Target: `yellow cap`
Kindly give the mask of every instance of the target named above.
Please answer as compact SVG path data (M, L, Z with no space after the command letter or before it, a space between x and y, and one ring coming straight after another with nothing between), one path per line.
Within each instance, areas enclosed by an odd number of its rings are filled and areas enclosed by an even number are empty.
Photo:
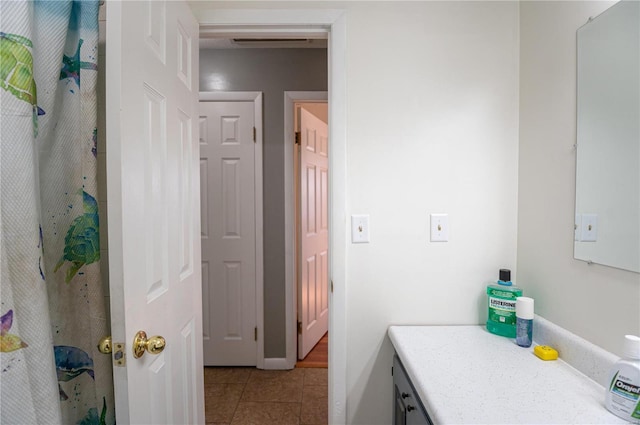
M539 345L534 348L534 354L541 359L546 361L547 360L556 360L558 357L558 351L553 348L549 346L541 346Z

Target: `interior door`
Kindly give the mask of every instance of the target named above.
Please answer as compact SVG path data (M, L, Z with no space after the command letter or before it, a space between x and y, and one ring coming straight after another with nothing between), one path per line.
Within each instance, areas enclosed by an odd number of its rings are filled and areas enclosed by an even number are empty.
M299 243L300 248L298 286L298 318L299 324L298 347L298 358L303 359L328 330L328 204L328 125L303 108L299 108L300 148L300 165L299 169L300 185L300 220Z
M107 6L106 99L107 121L107 185L109 232L110 283L116 413L117 423L146 424L181 424L204 423L200 249L198 107L198 24L185 1L110 1ZM150 345L142 344L144 354L136 359L133 354L134 336L139 330L166 338L165 349L157 340Z
M254 101L201 101L200 106L200 155L202 238L202 263L204 311L204 364L212 366L255 366L257 362L256 281L256 219L255 176L256 145L254 127Z

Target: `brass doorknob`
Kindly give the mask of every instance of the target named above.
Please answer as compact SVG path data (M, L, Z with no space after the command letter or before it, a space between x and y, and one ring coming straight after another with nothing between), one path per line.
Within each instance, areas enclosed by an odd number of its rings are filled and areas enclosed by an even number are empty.
M140 331L134 336L133 347L133 354L135 359L142 357L146 350L149 354L156 355L163 351L165 347L166 343L165 339L161 336L154 336L147 339L147 335L144 331Z
M100 353L107 354L111 354L112 352L112 340L111 336L104 336L99 342L98 346L97 346Z

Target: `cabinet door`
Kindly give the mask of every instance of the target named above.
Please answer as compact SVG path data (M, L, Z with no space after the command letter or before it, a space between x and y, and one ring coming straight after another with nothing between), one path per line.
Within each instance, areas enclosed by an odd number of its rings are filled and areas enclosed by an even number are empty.
M396 379L394 375L394 408L393 425L406 425L406 410L401 396L401 392L395 382Z
M409 406L407 406L406 420L405 425L432 425L428 418L425 415L422 410L416 407L409 411Z
M398 357L394 356L393 372L394 394L394 425L432 425L432 424L417 395Z

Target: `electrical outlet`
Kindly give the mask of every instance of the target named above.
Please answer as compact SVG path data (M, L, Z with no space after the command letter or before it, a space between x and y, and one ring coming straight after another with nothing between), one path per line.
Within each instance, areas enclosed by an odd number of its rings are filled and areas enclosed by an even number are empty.
M448 214L430 214L431 231L430 233L431 237L431 242L447 242L449 238L449 229Z

